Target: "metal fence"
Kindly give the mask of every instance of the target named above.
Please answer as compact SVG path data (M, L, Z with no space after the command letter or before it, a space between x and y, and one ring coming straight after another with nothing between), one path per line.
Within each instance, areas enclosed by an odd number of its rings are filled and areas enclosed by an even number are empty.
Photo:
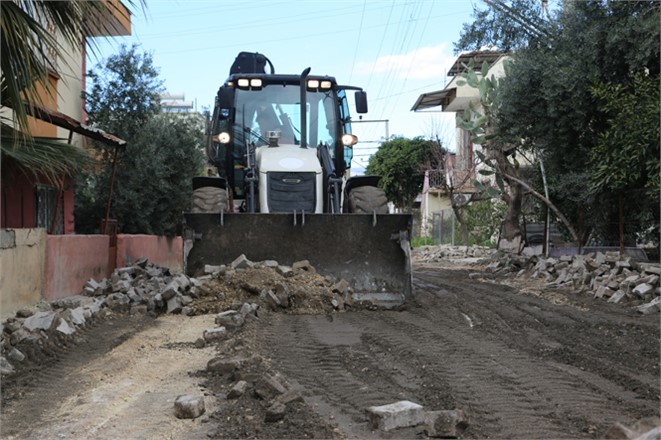
M441 210L432 214L432 231L431 235L434 245L448 244L455 245L455 228L458 227L453 210L451 209L444 209L446 210Z

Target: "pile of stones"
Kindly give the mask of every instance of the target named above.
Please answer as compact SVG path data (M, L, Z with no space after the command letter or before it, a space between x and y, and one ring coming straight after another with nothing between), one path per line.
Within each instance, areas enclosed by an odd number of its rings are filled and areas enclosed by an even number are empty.
M612 303L619 303L627 300L646 303L636 306L637 311L644 314L659 312L661 290L660 286L661 268L659 264L639 262L627 256L622 256L617 252L596 252L583 255L566 256L545 258L538 256L529 257L498 253L494 254L486 267L487 272L497 275L510 275L515 273L517 277L544 278L546 288L557 288L562 287L585 293Z
M0 372L5 375L14 371L13 364L23 362L26 357L25 351L33 351L54 343L60 338L72 335L87 325L90 320L106 317L114 312L145 313L187 313L185 307L198 295L203 284L203 279L192 278L182 274L171 274L169 269L153 265L146 259L139 259L133 266L115 269L111 277L98 282L91 278L85 285L81 294L67 297L50 302L42 302L30 307L19 309L14 316L0 324Z
M0 325L0 374L8 374L15 371L14 366L50 344L58 344L58 340L72 335L87 325L88 321L97 318L104 318L114 313L147 314L154 316L165 313L175 313L189 316L195 314L194 302L203 297L223 298L222 292L211 291L219 287L210 282L230 283L236 274L252 269L263 269L273 273L275 277L296 283L298 273L315 273L314 269L307 260L294 263L291 267L278 264L274 261L252 262L242 255L228 265L205 267L205 276L191 277L181 273L172 273L169 269L152 264L145 258L138 259L133 265L116 269L110 277L99 281L88 279L80 294L23 308ZM253 300L236 311L228 311L226 320L231 321L249 315L259 307L256 302L274 309L286 309L291 307L292 297L306 295L318 298L323 293L324 306L331 311L343 309L346 302L350 302L351 290L347 282L343 280L337 281L320 277L314 282L324 285L313 291L303 285L298 289L289 286L287 282L276 283L272 289L262 289L245 282L241 285L241 289L248 291Z
M479 246L465 246L442 245L438 246L422 246L413 249L413 256L417 261L428 262L438 262L444 259L458 259L475 258L480 259L487 258L494 254L496 250L487 247Z

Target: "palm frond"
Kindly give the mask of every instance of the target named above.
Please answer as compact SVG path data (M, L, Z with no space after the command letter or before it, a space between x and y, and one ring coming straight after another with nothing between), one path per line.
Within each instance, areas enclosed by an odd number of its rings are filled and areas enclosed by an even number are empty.
M71 145L62 139L46 137L38 137L26 138L19 135L15 129L5 124L2 124L0 143L3 164L8 160L16 165L25 172L35 175L42 175L52 182L56 182L64 175L70 176L92 165L93 161L88 152L82 148Z

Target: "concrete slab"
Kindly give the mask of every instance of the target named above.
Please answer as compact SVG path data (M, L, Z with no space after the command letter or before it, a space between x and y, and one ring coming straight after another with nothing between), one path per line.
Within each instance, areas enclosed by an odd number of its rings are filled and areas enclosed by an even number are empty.
M399 428L410 427L419 425L425 422L425 412L422 406L413 402L405 400L385 405L368 407L366 411L370 423L373 429L388 431Z

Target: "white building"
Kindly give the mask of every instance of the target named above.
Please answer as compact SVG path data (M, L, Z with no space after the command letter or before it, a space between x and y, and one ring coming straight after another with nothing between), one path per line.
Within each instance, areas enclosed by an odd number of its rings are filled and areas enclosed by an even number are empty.
M448 153L442 169L426 172L421 204L421 231L431 231L431 223L434 215L445 210L451 210L449 188L452 188L454 197L468 199L476 190L471 181L476 178L476 168L475 151L481 147L472 143L470 133L457 125L454 149L456 153ZM441 90L421 94L413 105L412 110L418 112L436 108L440 106L443 112L452 112L461 117L472 101L476 111L480 110L479 90L466 84L461 85L457 84L470 61L474 60L476 73L480 76L481 66L485 61L489 66L487 76L503 77L505 74L504 61L509 58L508 53L497 51L476 51L460 55L452 66L447 75L452 78L445 88Z

